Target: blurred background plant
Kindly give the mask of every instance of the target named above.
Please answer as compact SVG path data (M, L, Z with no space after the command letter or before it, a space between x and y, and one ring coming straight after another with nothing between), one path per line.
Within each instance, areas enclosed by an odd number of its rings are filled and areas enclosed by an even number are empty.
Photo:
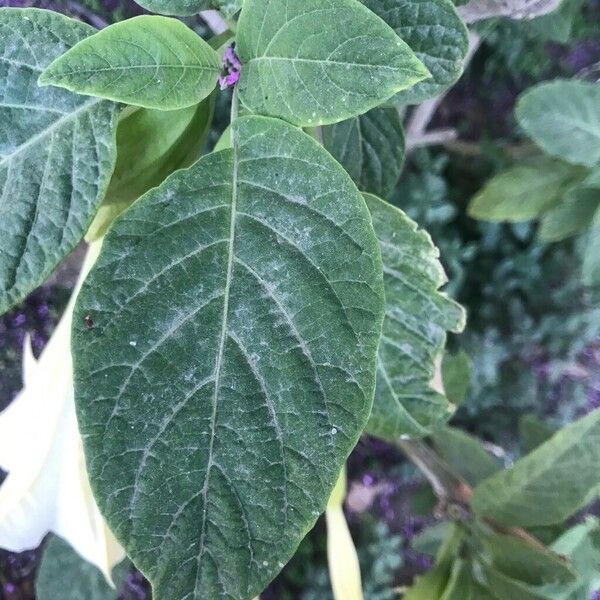
M515 119L514 108L519 95L538 82L559 78L597 81L600 76L600 0L564 0L553 13L527 20L493 18L477 22L473 27L480 37L479 46L459 83L436 106L427 123L432 130L453 132L437 145L424 141L409 147L404 172L390 199L431 234L449 277L446 291L468 309L468 324L465 333L448 341L454 361L447 371L461 367L468 382L452 425L479 437L486 452L505 467L557 429L600 406L600 293L581 282L583 241L576 237L552 243L540 239L536 222L490 223L473 219L467 213L468 204L490 178L537 152ZM344 507L361 566L365 600L392 600L420 574L431 569L440 539L435 499L427 482L398 448L366 437L359 444L348 462L348 493ZM26 332L31 333L35 356L40 353L63 310L76 277L79 261L77 254L14 312L0 318L0 410L5 408L21 387L21 353ZM263 600L312 600L333 598L328 573L325 523L320 521L278 578L262 596ZM0 6L36 6L61 11L99 26L143 12L132 0L0 0ZM0 600L32 600L35 596L34 578L40 563L40 550L17 555L0 551ZM128 566L119 590L121 600L150 598L149 590L141 575ZM216 144L229 119L226 97L215 107L215 119L206 147ZM206 38L211 34L203 20L198 17L186 21ZM584 514L594 515L598 509L592 506Z

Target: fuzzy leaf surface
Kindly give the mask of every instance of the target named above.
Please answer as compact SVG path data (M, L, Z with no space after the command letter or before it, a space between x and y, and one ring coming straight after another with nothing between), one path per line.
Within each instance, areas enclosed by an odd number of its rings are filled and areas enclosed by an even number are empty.
M362 0L365 5L392 27L399 37L403 39L428 69L432 77L396 94L392 100L396 105L418 104L429 98L439 95L456 81L462 73L464 60L469 46L468 33L451 0Z
M397 110L390 108L376 108L360 116L323 128L323 144L349 174L360 190L382 197L388 197L395 188L401 173L404 156L405 141L403 128Z
M421 437L441 425L453 414L453 408L445 397L430 386L435 370L435 362L444 348L447 331L461 332L465 323L464 309L438 290L446 280L437 249L427 233L417 228L417 224L392 205L374 196L365 194L382 254L386 303L386 313L377 364L377 385L372 415L367 429L369 433L383 439L394 440L401 436Z
M115 134L117 122L117 107L112 103L84 97L54 88L38 88L37 81L40 74L51 61L94 32L93 28L53 12L34 9L2 8L0 12L0 313L5 312L45 280L57 265L82 239L105 192L113 170L116 154Z
M375 384L375 363L384 310L380 252L365 202L342 167L310 136L275 118L245 117L233 122L233 148L210 154L139 199L109 230L99 259L79 297L74 323L75 392L91 482L101 510L133 561L151 579L156 597L166 600L217 598L248 600L260 592L288 560L325 507L343 463L365 427L371 408ZM83 324L87 314L95 323L90 329Z
M412 86L428 76L428 72L412 51L389 26L356 0L306 0L302 2L280 2L269 0L245 0L238 25L236 50L244 66L238 86L241 104L254 113L279 117L299 126L313 126L335 123L361 114L377 106L398 92Z
M518 122L528 135L546 152L565 161L590 167L600 164L600 84L584 81L558 80L538 85L528 90L520 97L515 111Z
M179 20L158 16L144 15L114 24L85 39L49 65L40 78L40 84L58 86L82 94L100 97L137 106L162 110L174 110L195 105L208 96L214 89L221 70L220 60L216 51Z

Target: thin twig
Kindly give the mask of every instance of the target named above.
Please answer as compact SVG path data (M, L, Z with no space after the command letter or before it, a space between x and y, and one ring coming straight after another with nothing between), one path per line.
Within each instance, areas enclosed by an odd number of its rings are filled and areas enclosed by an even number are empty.
M65 10L74 16L82 18L90 24L98 29L102 29L108 26L108 22L103 19L85 7L71 0L63 0L63 6Z

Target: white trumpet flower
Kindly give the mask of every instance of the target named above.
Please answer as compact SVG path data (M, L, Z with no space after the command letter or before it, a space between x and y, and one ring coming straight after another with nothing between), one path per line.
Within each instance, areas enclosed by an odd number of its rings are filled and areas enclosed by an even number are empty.
M37 547L48 532L53 532L63 538L87 561L97 566L111 584L111 569L124 558L125 554L106 525L93 498L86 470L81 437L79 433L75 413L70 335L74 303L81 285L99 253L101 242L95 242L90 247L76 287L63 316L37 362L34 358L29 341L25 343L23 366L24 387L7 409L0 414L0 466L9 474L0 488L0 547L19 552Z

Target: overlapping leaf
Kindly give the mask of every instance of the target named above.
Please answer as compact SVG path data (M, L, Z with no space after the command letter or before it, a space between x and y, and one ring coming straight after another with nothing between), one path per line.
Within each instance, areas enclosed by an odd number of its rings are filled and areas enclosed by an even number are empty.
M84 97L54 88L38 88L37 81L40 74L51 61L94 32L91 27L55 13L33 9L0 9L0 312L4 312L42 282L82 238L105 192L114 166L115 155L116 106L109 102Z
M429 75L422 63L390 27L356 0L306 0L302 2L274 2L270 0L245 0L238 25L236 49L244 66L238 87L241 101L251 112L279 117L297 125L306 126L336 123L363 113L387 100L396 93L412 86Z
M516 107L516 115L520 125L531 138L547 153L572 163L591 167L600 164L600 84L583 81L558 80L541 84L530 89L521 96Z
M478 515L492 518L502 524L527 527L550 525L564 521L587 503L596 498L599 490L598 473L598 463L600 459L600 409L565 428L509 469L498 473L480 483L475 490L472 507Z
M225 16L230 17L234 15L241 8L242 0L136 0L137 3L150 11L162 14L183 16L192 15L206 9L219 9Z
M456 81L462 72L464 59L467 53L469 44L467 31L451 0L361 0L364 4L391 26L394 30L409 46L428 69L432 77L398 93L392 100L397 105L416 104L441 93Z
M434 364L445 344L447 330L458 332L464 327L465 317L463 308L438 291L445 280L445 275L439 261L439 254L427 233L417 229L417 225L398 209L374 196L365 195L382 252L386 301L386 313L377 364L377 383L374 406L368 428L369 433L385 439L396 440L400 436L422 436L443 423L452 415L453 409L444 396L429 386L435 371Z
M397 110L390 108L376 108L358 117L323 128L323 144L350 175L360 190L382 197L387 197L394 189L400 177L404 155L404 133Z
M121 120L117 130L117 160L114 172L104 200L91 226L86 235L86 239L93 240L103 236L106 230L116 217L134 201L150 189L159 185L169 174L178 169L187 167L198 158L201 147L210 128L213 110L213 95L198 105L175 111L162 111L147 109L139 109Z
M101 97L138 106L163 110L174 110L195 105L209 95L215 87L221 68L219 56L206 42L179 20L159 16L143 15L113 25L80 42L73 48L50 64L39 79L41 84L59 86L78 93Z
M117 600L119 588L125 579L130 566L127 560L123 561L113 570L112 577L116 589L110 586L101 572L94 566L83 559L61 538L54 536L48 543L44 551L36 582L36 596L38 600Z
M79 296L74 328L74 348L77 406L93 489L110 525L134 561L151 579L156 596L164 600L223 597L247 600L262 590L291 556L326 504L342 465L368 421L375 384L375 364L384 307L380 252L365 202L346 173L314 139L280 120L247 116L234 122L234 148L211 154L139 199L108 232L100 259Z

